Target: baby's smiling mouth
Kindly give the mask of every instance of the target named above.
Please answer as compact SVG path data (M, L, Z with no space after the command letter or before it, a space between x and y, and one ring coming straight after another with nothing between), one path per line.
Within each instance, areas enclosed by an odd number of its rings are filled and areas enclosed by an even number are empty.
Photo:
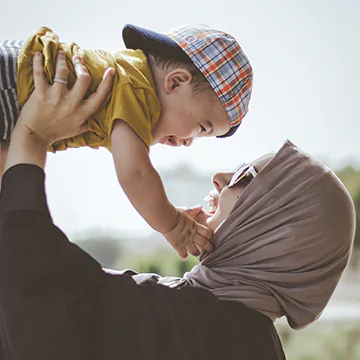
M170 136L172 135L168 136L167 136L160 140L159 142L164 145L167 145L175 147L182 145L180 143L175 136Z
M165 137L164 137L161 139L160 139L159 143L164 144L162 145L167 145L169 141L169 137L167 136Z
M208 203L209 207L210 207L208 213L212 215L216 212L217 206L217 194L216 190L211 190L209 193L203 200Z

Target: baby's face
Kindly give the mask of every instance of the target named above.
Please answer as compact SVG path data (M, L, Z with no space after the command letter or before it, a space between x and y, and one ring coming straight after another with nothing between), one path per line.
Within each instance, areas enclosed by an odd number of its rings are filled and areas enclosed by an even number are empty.
M165 86L157 90L159 99L161 106L161 114L158 122L152 130L153 144L161 143L171 146L190 146L195 138L215 136L226 134L230 128L228 116L219 99L215 94L205 92L193 95L191 83L179 81L172 86L167 88Z
M247 187L248 183L241 181L237 184L231 187L228 186L229 182L233 176L235 172L220 172L222 173L217 173L211 178L215 189L209 192L208 199L207 197L210 207L209 211L200 215L196 220L206 225L214 232L230 214L238 200ZM248 164L253 166L257 172L261 171L266 164L272 159L274 155L273 153L269 153Z

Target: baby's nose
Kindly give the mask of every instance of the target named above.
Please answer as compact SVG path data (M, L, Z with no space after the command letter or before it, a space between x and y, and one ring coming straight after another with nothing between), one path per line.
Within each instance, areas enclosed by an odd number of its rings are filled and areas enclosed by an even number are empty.
M175 137L174 136L170 136L166 144L169 146L176 147L178 147L182 145L181 141Z
M188 139L183 139L183 145L187 147L192 145L194 139L192 138L186 138Z

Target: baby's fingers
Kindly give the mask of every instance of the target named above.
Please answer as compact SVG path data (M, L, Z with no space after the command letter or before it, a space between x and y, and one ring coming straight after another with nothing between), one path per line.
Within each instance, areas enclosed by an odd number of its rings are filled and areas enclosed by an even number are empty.
M189 216L193 218L195 218L197 215L203 211L203 207L200 205L198 205L193 207L185 209L184 208L184 213L185 213Z
M211 230L207 227L198 223L197 222L196 230L197 234L204 238L204 239L211 240L213 235Z
M200 251L199 250L193 242L186 244L186 249L190 254L194 256L198 256L200 255Z
M199 231L205 234L210 234L210 239L212 236L212 234L210 230L205 227L201 225L198 225L197 229L197 233L194 237L194 242L198 248L205 250L210 253L213 252L213 246L209 240L209 238L199 234Z
M182 260L186 260L188 254L185 248L181 246L177 245L173 246L173 247L177 252L179 256Z

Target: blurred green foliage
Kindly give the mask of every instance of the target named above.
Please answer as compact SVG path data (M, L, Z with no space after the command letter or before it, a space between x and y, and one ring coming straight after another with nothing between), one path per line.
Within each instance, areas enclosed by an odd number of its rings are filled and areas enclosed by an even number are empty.
M360 249L360 171L350 166L346 166L341 170L336 173L337 175L344 184L348 190L353 200L355 205L356 215L356 230L354 246Z
M357 197L359 195L360 191L360 171L351 166L347 166L342 169L336 172L337 175L344 184L349 192L353 199Z
M149 255L135 256L129 261L129 267L139 273L156 273L162 276L182 276L186 272L191 270L198 262L196 258L190 255L188 257L186 261L181 260L175 251L171 250L162 250L162 249L157 252Z
M102 267L111 269L115 269L118 261L124 254L121 244L119 242L118 236L111 234L101 232L93 231L89 232L83 233L79 236L75 237L77 238L72 241L75 243L93 257L100 263Z
M189 255L186 261L181 260L175 251L169 247L158 247L146 253L130 251L125 244L129 241L125 238L121 238L115 233L108 233L101 230L94 229L85 233L78 234L71 240L92 256L100 263L102 267L111 269L120 270L129 268L139 273L156 273L162 276L181 276L186 272L191 270L198 262L197 258ZM149 240L144 237L143 242L145 243Z
M278 328L279 333L287 359L296 360L360 360L360 324L355 323L314 323L304 330L296 331L283 327Z

